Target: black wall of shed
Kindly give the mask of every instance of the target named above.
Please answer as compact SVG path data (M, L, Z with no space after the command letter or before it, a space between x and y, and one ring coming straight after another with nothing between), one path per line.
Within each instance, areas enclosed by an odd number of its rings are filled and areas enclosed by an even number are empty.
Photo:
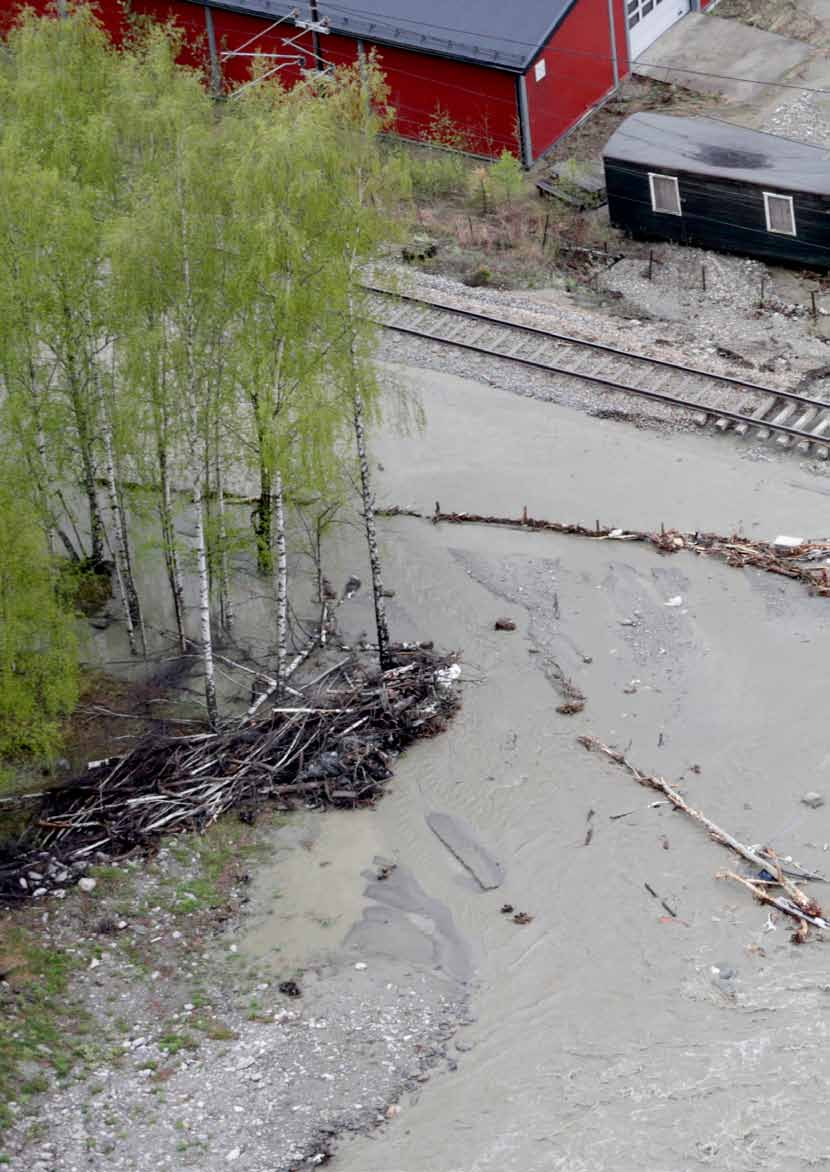
M782 191L697 174L652 170L656 173L677 177L682 213L681 217L652 211L648 176L650 168L637 168L634 164L605 159L605 167L609 214L612 225L639 237L670 240L717 250L755 256L772 261L812 268L830 269L830 198L806 193ZM796 237L766 231L763 190L793 197Z

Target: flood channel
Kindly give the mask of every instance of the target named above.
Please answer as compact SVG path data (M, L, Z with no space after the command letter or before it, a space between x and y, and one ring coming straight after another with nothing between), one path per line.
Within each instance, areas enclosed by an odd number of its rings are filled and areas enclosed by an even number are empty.
M693 824L575 742L585 732L625 750L633 762L678 784L693 804L747 843L762 843L830 872L828 807L808 809L799 797L830 786L830 753L826 718L830 601L808 597L802 586L683 553L667 559L644 547L496 529L438 525L400 516L382 524L393 634L462 650L464 706L446 734L415 746L399 762L387 795L374 811L339 814L314 831L313 859L333 866L298 866L290 895L257 921L245 946L258 955L283 946L297 962L329 953L368 958L408 947L406 933L366 929L395 903L367 878L377 858L391 861L418 886L396 906L427 936L453 942L406 957L469 982L471 1017L454 1038L457 1069L436 1072L387 1125L340 1148L333 1165L344 1172L670 1172L707 1167L748 1170L830 1166L830 1128L824 1108L830 999L827 946L790 944L790 925L770 917L744 890L715 876L735 860ZM428 424L420 436L386 431L375 444L380 500L393 505L518 516L525 504L533 516L639 528L678 527L771 538L780 533L817 537L830 531L830 481L793 458L709 437L639 430L432 372L399 371L421 394ZM435 811L462 820L505 870L502 886L485 891L426 821ZM560 717L555 672L572 678L588 699L581 714ZM369 599L361 599L348 622L370 628ZM356 570L354 542L338 551L343 573ZM533 918L522 926L499 910L507 902ZM501 614L517 621L515 633L493 630ZM645 883L677 912L670 917Z

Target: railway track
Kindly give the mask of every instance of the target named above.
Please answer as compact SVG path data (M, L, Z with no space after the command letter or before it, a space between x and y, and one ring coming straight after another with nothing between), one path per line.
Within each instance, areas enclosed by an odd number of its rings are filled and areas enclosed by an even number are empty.
M448 307L424 298L394 293L375 286L367 286L372 296L374 321L385 329L515 363L535 370L578 380L611 392L642 398L690 413L696 423L762 440L773 439L780 445L827 460L830 449L830 402L793 391L786 391L644 355L475 311Z

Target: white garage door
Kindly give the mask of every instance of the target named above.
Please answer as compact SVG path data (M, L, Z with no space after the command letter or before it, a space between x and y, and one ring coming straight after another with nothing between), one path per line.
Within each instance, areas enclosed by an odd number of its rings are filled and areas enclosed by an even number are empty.
M664 32L690 10L690 0L626 0L626 7L631 59L636 59Z

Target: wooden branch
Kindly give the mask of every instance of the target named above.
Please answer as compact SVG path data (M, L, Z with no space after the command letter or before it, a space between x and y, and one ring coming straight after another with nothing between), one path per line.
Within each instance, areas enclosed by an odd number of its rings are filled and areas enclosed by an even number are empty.
M581 736L576 739L589 751L598 751L623 768L642 785L662 793L675 806L703 826L714 840L727 847L755 866L772 874L778 872L779 881L795 902L807 898L785 878L784 870L774 853L758 853L689 805L663 778L645 774L628 762L623 754L610 748L594 737ZM805 880L826 881L824 876L799 870L795 876Z
M717 878L734 880L750 890L755 897L760 902L770 905L797 920L825 930L830 929L830 922L819 914L813 914L810 909L806 909L782 897L770 895L766 890L764 885L730 871L722 871L717 874Z

